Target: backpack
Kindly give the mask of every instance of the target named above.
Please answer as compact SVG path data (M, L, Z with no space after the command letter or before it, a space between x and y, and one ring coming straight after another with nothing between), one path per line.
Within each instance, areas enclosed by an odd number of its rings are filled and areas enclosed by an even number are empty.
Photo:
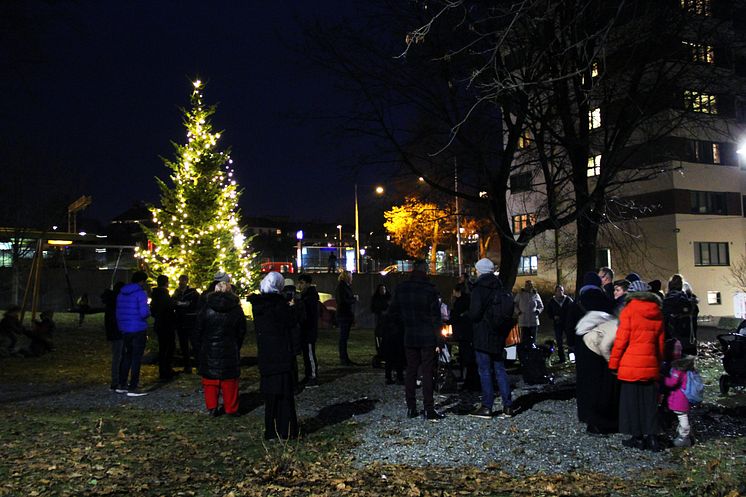
M491 296L484 314L484 319L489 325L493 333L502 336L506 336L517 322L514 317L514 298L512 293L503 289L496 289Z
M687 381L686 386L681 389L690 404L700 404L703 400L704 388L704 384L702 379L698 372L694 371L687 371Z
M694 307L694 303L682 292L676 292L665 297L662 303L662 310L666 334L670 338L676 338L682 341L682 343L693 343L695 340L693 327Z

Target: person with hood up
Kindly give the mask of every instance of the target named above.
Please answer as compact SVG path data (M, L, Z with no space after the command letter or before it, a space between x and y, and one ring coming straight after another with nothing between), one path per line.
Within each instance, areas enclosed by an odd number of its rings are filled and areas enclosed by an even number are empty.
M692 443L690 436L690 426L688 414L690 408L690 404L684 392L688 379L687 372L695 370L694 363L694 356L685 356L672 361L670 372L663 382L669 391L667 397L667 406L678 418L677 434L672 443L676 447L689 447Z
M252 308L256 333L260 379L260 390L265 400L265 425L264 438L268 440L278 438L285 439L296 438L298 434L298 426L294 395L296 384L294 367L295 359L292 333L297 324L298 314L292 308L294 301L289 301L283 296L284 278L279 272L269 272L260 283L260 294L253 294L249 298Z
M660 366L664 356L664 328L660 297L649 291L650 287L642 279L631 283L626 304L619 317L619 326L609 362L608 369L615 371L620 382L619 421L619 431L632 436L623 442L624 446L655 451L661 450L656 434L658 430L657 407L658 388L657 384L660 374Z
M320 298L316 287L313 283L312 275L303 273L298 278L298 288L300 292L300 302L304 307L303 319L300 324L301 337L305 375L302 381L306 388L318 387L318 363L316 355L316 343L318 335L318 329Z
M491 325L485 318L487 308L494 294L503 289L502 283L494 273L495 269L494 264L487 257L478 261L475 266L478 277L472 288L468 317L472 321L473 333L473 342L480 379L482 395L481 404L470 415L487 419L491 418L495 394L493 384L493 369L502 402L503 416L510 416L514 415L509 379L504 366L504 351L507 334L500 336L494 332Z
M118 327L122 335L123 345L122 359L120 364L119 385L115 392L134 397L138 397L147 394L139 390L139 381L141 364L146 345L148 324L147 319L150 315L146 290L147 274L141 270L132 274L131 282L123 287L116 299L116 308L115 313ZM129 377L129 385L126 384Z
M536 341L536 337L539 325L539 316L544 308L543 303L531 280L526 280L524 286L515 297L515 306L518 313L518 324L521 331L521 347L528 348L532 347Z
M613 303L607 296L601 286L601 279L597 273L589 271L583 276L583 283L577 297L568 314L568 328L574 331L574 347L576 363L576 395L578 419L587 425L587 432L593 435L616 432L618 425L618 389L616 378L609 372L606 359L590 350L582 337L591 329L578 329L578 324L585 315L592 311L603 313L611 318Z
M222 392L224 413L237 416L239 405L240 351L246 332L246 319L238 297L233 293L230 282L221 281L216 284L213 291L207 296L204 308L200 311L195 324L195 337L199 345L199 372L201 376L206 407L210 416L218 416L221 412L219 405L219 398Z

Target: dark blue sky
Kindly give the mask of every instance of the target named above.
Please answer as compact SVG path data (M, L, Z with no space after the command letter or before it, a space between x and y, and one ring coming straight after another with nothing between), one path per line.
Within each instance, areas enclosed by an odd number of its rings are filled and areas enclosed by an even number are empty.
M9 60L12 71L0 80L0 129L3 149L24 145L33 151L24 167L64 171L63 187L75 198L83 194L93 195L94 203L84 215L106 221L130 207L136 200L157 201L158 192L153 177L168 175L158 156L173 157L170 141L183 142L185 133L178 107L188 105L190 78L196 75L207 82L206 99L219 105L213 124L224 131L221 143L230 146L239 183L245 190L242 205L246 216L274 214L348 222L352 219L352 197L357 151L369 145L344 139L326 119L297 120L292 115L334 115L350 104L335 91L331 78L304 62L304 56L288 47L301 42L299 22L355 16L346 1L245 1L223 2L148 0L122 2L104 1L51 2L23 1L14 13L22 22L1 26L0 62Z

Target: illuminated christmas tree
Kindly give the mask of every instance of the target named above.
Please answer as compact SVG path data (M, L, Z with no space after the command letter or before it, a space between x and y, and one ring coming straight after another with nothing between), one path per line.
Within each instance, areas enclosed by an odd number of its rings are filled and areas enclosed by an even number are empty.
M210 120L217 107L204 105L202 92L204 84L198 80L193 82L194 90L191 96L191 108L183 111L187 137L186 145L174 144L175 160L162 159L171 172L170 177L172 187L156 177L161 193L161 207L151 206L155 228L142 227L150 242L148 249L135 252L145 264L152 277L162 274L168 276L170 281L175 282L181 274L188 274L190 285L204 291L212 280L215 273L222 270L229 274L239 293L245 294L255 287L254 255L239 224L238 201L241 193L235 181L229 149L220 150L217 145L221 134L212 131Z

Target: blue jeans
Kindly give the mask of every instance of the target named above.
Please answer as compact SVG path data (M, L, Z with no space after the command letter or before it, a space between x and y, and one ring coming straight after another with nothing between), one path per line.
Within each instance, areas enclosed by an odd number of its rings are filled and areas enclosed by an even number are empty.
M117 339L111 341L112 362L111 367L111 387L115 388L119 388L122 383L119 380L123 349L123 339Z
M494 367L494 376L497 381L502 401L503 407L510 407L512 403L509 379L503 363L502 357L477 350L475 351L481 385L483 406L492 409L495 396L491 372Z
M127 386L127 380L129 376L129 389L137 389L139 385L140 367L146 344L146 330L132 333L123 333L123 352L119 377L120 386L123 387Z

